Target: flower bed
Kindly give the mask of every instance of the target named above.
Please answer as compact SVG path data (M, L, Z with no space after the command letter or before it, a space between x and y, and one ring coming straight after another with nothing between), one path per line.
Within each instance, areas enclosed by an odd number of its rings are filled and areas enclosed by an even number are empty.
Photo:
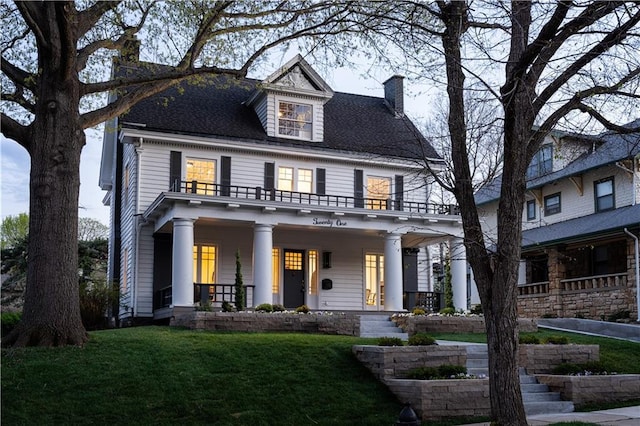
M559 392L563 399L571 400L578 406L590 403L612 402L616 401L635 400L639 398L640 394L640 375L632 374L610 375L586 375L580 376L548 375L537 375L539 382L547 385L552 391Z
M432 333L438 332L451 333L486 333L484 317L480 315L424 315L402 314L397 314L392 316L392 321L410 335L421 332ZM537 332L537 324L536 319L518 318L519 332Z
M356 336L360 336L360 319L358 315L347 313L328 313L322 312L305 314L288 312L274 313L246 312L201 312L191 312L176 316L171 320L171 325L203 330L230 331L257 332L301 332Z

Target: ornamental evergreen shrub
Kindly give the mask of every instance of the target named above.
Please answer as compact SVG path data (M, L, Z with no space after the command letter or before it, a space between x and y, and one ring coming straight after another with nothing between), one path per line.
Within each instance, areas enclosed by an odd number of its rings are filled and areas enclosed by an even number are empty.
M451 379L457 378L462 375L466 374L466 367L458 365L453 365L446 364L436 367L421 367L410 370L407 374L407 379L422 380L428 380Z
M402 340L400 338L396 337L380 337L378 340L378 346L403 346L404 344Z
M436 344L435 338L425 333L417 333L409 337L408 342L409 346L427 346Z
M223 303L222 301L222 311L225 312L233 312L235 311L235 307L229 302L228 301L224 301Z
M555 335L557 336L550 336L545 339L545 343L549 344L564 345L565 345L569 343L569 341L568 337L564 336L559 336Z
M303 304L295 309L295 312L298 313L302 313L306 314L310 312L310 310L308 306Z
M258 312L265 312L269 313L273 311L273 307L272 304L268 303L264 303L255 307L255 311Z
M540 344L540 340L537 336L533 335L523 335L519 336L519 343L522 344Z
M608 370L601 361L590 361L588 362L579 364L569 363L562 363L557 366L552 370L552 374L557 375L592 375L607 374Z
M4 336L11 332L16 326L20 322L22 314L21 312L2 312L0 315L1 330L2 336Z
M425 310L419 307L415 307L414 309L413 307L412 314L415 315L425 315Z
M235 306L238 311L243 311L245 308L245 292L243 284L243 278L241 270L240 252L239 249L236 252L236 262L235 285Z
M283 312L286 310L284 306L280 304L273 304L272 307L273 312Z
M442 309L439 311L439 314L449 316L451 316L455 314L455 308L451 307L447 307Z

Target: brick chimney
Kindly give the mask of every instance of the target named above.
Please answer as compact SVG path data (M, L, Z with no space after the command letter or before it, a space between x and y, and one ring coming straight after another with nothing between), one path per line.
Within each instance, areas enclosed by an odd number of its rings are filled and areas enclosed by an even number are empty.
M384 96L387 103L397 116L404 116L404 101L403 84L404 76L394 75L383 83L384 89Z

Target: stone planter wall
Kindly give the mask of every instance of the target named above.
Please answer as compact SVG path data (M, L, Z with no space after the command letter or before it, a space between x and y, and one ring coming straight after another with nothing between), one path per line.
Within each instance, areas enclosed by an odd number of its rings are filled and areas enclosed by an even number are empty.
M441 332L446 333L486 333L484 318L480 316L458 317L460 316L436 316L416 315L414 316L397 316L392 318L397 325L410 335L422 332L429 333ZM535 319L523 318L519 318L518 323L520 332L537 332L537 323Z
M640 397L640 375L630 375L575 376L543 375L536 375L539 381L549 386L552 391L560 392L564 399L572 400L576 406L583 405L589 403L611 402L616 401L635 400Z
M220 331L265 332L302 332L339 335L360 336L360 319L358 315L350 314L313 314L241 312L237 313L225 312L191 312L174 317L171 321L171 325L185 327L192 329Z
M488 416L490 415L489 380L485 379L420 380L390 379L384 382L402 403L410 403L417 415L423 420L437 420L446 418Z
M519 347L519 366L524 367L528 374L548 374L552 372L555 367L563 363L582 364L591 361L599 361L599 345L577 345L571 344L565 345L543 344L521 344Z
M404 378L409 370L420 367L436 367L443 364L458 365L466 366L467 352L463 346L439 346L435 345L427 346L384 346L354 345L352 350L357 359L362 363L379 379L383 381L393 378Z

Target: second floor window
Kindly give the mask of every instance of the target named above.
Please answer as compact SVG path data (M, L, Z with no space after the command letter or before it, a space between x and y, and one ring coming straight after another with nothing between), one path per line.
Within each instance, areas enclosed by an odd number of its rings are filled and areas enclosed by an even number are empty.
M289 136L304 139L312 139L312 106L310 105L287 102L279 102L278 117L278 134L284 136Z
M544 210L545 216L556 214L561 212L561 200L560 193L556 193L545 197L544 200Z
M527 220L535 220L536 218L536 201L534 200L528 200L526 204L527 218Z
M613 209L615 208L614 187L614 181L613 177L608 177L610 178L603 179L594 183L595 206L596 212L599 212Z
M532 159L527 171L526 177L530 179L542 176L547 174L551 172L553 164L552 162L553 152L553 146L549 144L541 147Z
M278 178L277 189L283 191L293 191L293 168L289 167L278 167Z
M306 193L312 193L313 181L313 171L309 169L299 169L295 170L291 167L278 167L278 176L277 189L283 191L294 191ZM294 176L298 177L294 180ZM297 175L294 173L297 172Z
M214 195L214 188L216 172L215 167L215 161L211 160L187 159L186 164L186 170L187 192L210 195Z
M390 178L374 177L367 177L367 183L366 208L377 210L387 209L387 204L391 195L391 182Z

